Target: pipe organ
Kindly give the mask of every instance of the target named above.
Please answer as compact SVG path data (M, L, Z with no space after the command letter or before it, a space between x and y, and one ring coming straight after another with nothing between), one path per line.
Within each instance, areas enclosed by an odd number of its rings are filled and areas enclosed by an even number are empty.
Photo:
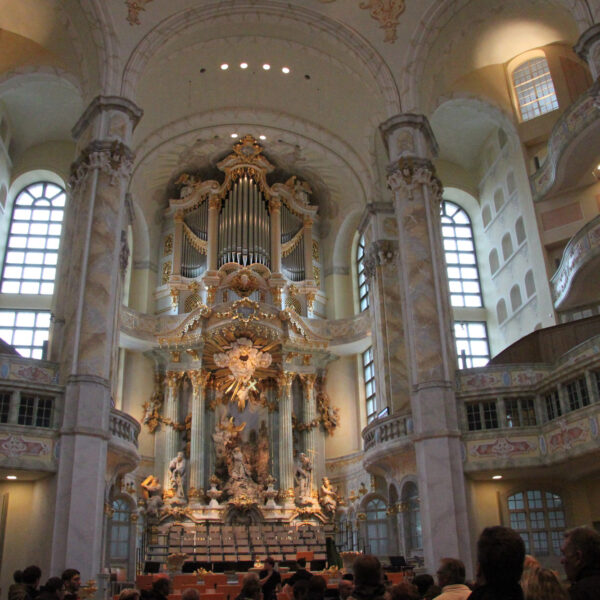
M318 290L315 285L313 263L313 223L316 217L317 207L309 203L310 187L293 176L284 181L269 183L266 177L276 169L262 153L262 147L250 136L246 136L234 146L232 153L216 165L225 175L223 183L213 180L203 180L194 174L184 173L175 182L179 197L171 200L166 214L163 247L172 249L172 256L166 255L161 256L163 284L168 284L173 303L185 307L185 302L179 303L181 293L190 290L195 293L204 287L207 306L214 303L215 299L228 298L227 287L220 284L235 270L248 269L259 274L275 304L280 304L281 295L290 286L295 294L301 287L308 308ZM266 298L268 294L251 290L252 296ZM223 286L223 293L214 293Z

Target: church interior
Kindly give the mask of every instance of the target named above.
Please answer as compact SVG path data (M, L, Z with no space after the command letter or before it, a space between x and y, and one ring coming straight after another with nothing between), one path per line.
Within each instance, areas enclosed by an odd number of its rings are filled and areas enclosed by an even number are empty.
M543 565L558 569L563 532L575 526L600 527L600 0L123 0L0 0L0 589L7 590L15 570L36 563L46 577L73 566L106 597L111 579L131 583L139 573L168 569L243 570L271 555L282 565L307 555L316 571L361 551L433 573L441 557L459 557L474 574L476 537L486 525L512 526Z

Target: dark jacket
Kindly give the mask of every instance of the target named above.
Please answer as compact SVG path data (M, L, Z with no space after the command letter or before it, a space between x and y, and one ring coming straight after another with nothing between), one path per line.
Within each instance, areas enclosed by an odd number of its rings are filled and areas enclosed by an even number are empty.
M487 584L477 587L466 600L525 600L521 586L517 583L503 587L498 587Z
M569 589L569 593L571 600L600 600L600 570L588 567L582 569L577 578L577 581L574 582Z

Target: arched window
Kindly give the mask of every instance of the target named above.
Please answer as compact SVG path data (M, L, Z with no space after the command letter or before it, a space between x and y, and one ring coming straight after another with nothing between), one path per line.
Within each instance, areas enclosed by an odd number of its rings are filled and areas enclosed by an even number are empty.
M521 64L513 73L513 83L518 102L522 120L526 121L557 109L558 103L552 79L547 61L544 57L536 57Z
M525 279L525 290L528 299L535 293L535 284L534 280L533 271L529 270L526 274Z
M515 230L517 242L517 245L519 245L525 241L526 237L523 219L522 217L519 217L515 224Z
M494 207L496 212L497 212L501 209L504 204L504 193L502 189L503 188L498 188L494 194Z
M367 422L373 421L376 417L377 412L376 399L376 386L374 370L374 363L373 348L369 347L362 355L362 360L365 389L366 408L367 416Z
M485 205L483 209L482 210L482 220L484 228L487 227L491 220L491 209L489 205Z
M368 502L365 509L366 517L366 535L369 548L371 554L380 555L387 554L387 545L388 537L386 515L386 505L380 498L374 498Z
M480 286L478 269L471 223L468 215L461 207L451 201L444 201L442 205L442 232L451 298L451 304L455 307L479 307L483 306Z
M116 562L125 562L129 557L130 535L130 510L125 500L119 499L113 501L112 507L114 511L110 523L110 555L111 563Z
M360 235L357 246L356 262L358 282L359 302L360 312L366 310L369 306L369 288L367 278L365 272L364 257L365 259L365 242L364 235Z
M513 196L512 195L516 190L516 182L514 173L511 171L506 175L506 180L507 188L509 196Z
M19 294L33 294L52 295L54 290L54 283L66 196L63 189L51 182L39 182L28 186L19 193L14 204L2 276L2 293Z
M490 251L489 258L489 264L492 275L498 271L499 267L499 259L497 250L495 248Z
M502 239L502 252L504 261L508 260L512 256L513 252L513 246L511 237L509 233L506 233Z
M525 543L526 552L537 556L560 555L560 546L566 525L564 507L561 496L552 492L537 490L527 490L518 492L508 497L508 509L511 528L519 532Z
M520 288L518 284L515 284L510 291L510 295L511 307L514 312L521 306L522 302L522 298Z
M506 303L504 299L500 299L497 304L496 308L498 323L501 323L505 321L507 317L507 310Z
M405 544L407 551L414 554L415 550L422 548L422 535L420 514L419 497L418 489L416 484L412 482L407 482L404 486L402 492L402 498L405 508L404 516L405 520L405 533L406 537Z

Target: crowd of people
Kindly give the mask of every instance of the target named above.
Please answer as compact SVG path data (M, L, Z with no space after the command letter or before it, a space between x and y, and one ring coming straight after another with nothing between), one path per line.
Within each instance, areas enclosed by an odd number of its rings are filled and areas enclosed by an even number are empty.
M467 582L465 565L459 559L448 557L442 559L436 573L437 583L430 574L418 574L412 580L391 585L377 557L370 555L358 556L353 567L353 573L344 574L335 589L329 589L325 578L308 570L304 559L298 559L298 569L284 581L275 567L275 561L269 556L264 562L264 569L258 573L252 571L243 576L241 592L234 600L277 600L277 592L286 592L289 600L569 600L600 600L600 533L585 527L576 528L566 533L561 548L561 560L569 586L564 585L556 572L541 566L535 558L526 554L524 542L519 534L510 528L495 526L483 530L477 543L477 574L474 582ZM51 577L39 588L42 574L38 566L31 566L14 574L15 583L9 589L8 600L79 600L80 574L76 569L66 569L60 577ZM159 577L154 581L150 590L124 589L118 600L167 600L171 590L171 582L168 577ZM182 591L182 600L200 600L200 594L196 588L189 588Z
M79 600L78 594L81 583L81 579L80 572L75 569L66 569L60 577L56 576L50 577L41 587L42 571L37 565L31 565L22 570L15 571L13 575L14 583L9 587L8 594L8 600Z

